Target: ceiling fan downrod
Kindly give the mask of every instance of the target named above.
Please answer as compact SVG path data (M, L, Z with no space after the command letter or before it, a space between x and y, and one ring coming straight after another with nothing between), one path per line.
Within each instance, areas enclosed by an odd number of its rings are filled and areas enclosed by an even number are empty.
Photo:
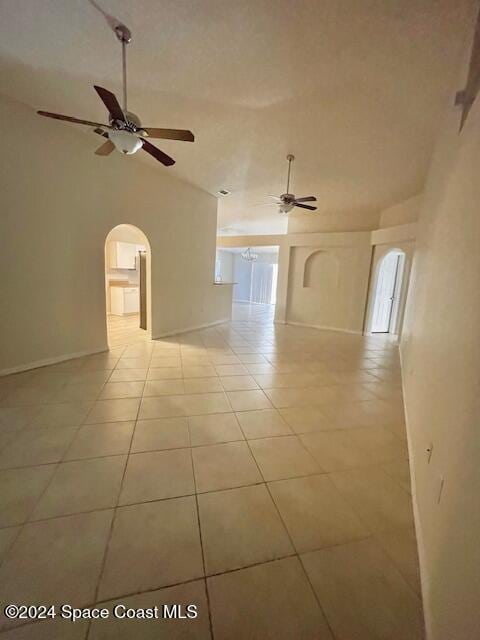
M126 46L130 43L132 38L130 29L123 24L117 24L114 29L116 35L122 46L122 65L123 87L123 110L126 114L127 110L127 69L126 50Z
M289 164L288 169L287 184L287 188L286 192L287 194L289 193L289 189L291 170L291 164L294 159L295 159L294 155L288 153L287 158Z

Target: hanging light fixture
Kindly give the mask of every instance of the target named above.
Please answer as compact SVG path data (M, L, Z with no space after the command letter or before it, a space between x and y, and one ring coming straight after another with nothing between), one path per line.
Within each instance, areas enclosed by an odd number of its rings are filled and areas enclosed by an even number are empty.
M241 257L245 260L251 262L256 261L258 258L258 254L251 251L250 247L241 253Z

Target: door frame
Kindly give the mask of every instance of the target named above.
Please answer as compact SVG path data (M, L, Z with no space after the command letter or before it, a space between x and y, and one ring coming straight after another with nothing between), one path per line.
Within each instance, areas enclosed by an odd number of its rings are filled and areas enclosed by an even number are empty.
M140 299L139 303L140 317L139 325L141 329L146 330L150 327L147 318L147 300L148 296L147 287L147 258L148 252L145 250L138 252L139 268L139 291Z
M147 235L141 228L130 223L124 223L122 222L115 225L110 229L104 238L104 245L103 249L104 257L103 274L105 286L105 306L104 310L105 324L105 342L110 346L108 340L108 330L107 323L109 290L108 281L109 263L108 244L112 239L113 232L117 231L121 228L129 228L137 237L137 242L145 247L146 261L143 276L145 280L144 284L146 313L144 317L146 320L146 328L138 326L146 331L146 335L150 338L152 334L152 318L153 314L152 307L153 303L152 298L152 254L151 245ZM137 252L137 260L140 260L139 254Z

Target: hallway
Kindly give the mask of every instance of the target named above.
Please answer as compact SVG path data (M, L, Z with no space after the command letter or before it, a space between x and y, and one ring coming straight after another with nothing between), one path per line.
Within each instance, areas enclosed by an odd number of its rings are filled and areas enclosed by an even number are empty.
M139 314L132 314L125 316L119 316L111 314L107 314L107 329L108 343L110 348L125 346L141 342L145 342L149 340L149 333L139 327L140 319Z
M104 620L69 622L60 619L32 624L20 638L38 638L38 625L48 625L49 639L169 638L359 640L417 640L424 637L398 356L395 344L385 337L365 337L272 323L273 307L235 305L231 323L158 341L134 342L103 353L0 379L0 603L69 603L75 606L153 607L168 603L197 604L198 618L189 620ZM13 640L21 636L7 630L0 639ZM2 629L21 624L1 618Z

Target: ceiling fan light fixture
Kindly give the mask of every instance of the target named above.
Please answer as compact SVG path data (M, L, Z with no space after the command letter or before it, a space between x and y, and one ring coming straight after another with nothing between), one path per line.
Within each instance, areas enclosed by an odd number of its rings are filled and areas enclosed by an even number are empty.
M129 155L133 154L142 147L142 140L137 136L129 131L113 129L108 132L109 138L118 150L124 154Z
M294 207L294 203L290 202L282 202L279 206L279 212L284 214L288 214L293 208Z

